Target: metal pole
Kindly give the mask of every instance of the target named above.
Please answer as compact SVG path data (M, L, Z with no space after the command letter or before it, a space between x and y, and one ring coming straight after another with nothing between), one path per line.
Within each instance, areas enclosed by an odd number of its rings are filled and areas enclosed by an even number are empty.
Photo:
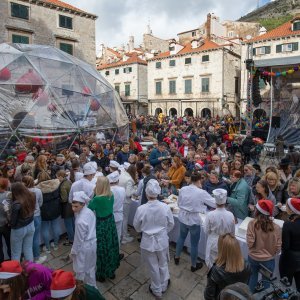
M272 122L273 108L273 76L271 76L271 80L270 82L271 86L270 91L270 110L269 123L269 127L267 139L267 142L269 142L270 135L272 126ZM272 72L272 67L271 69L271 74Z
M246 119L246 133L247 135L251 135L252 129L252 89L253 67L253 63L251 63L251 66L247 73L248 79L247 84L248 82L247 91L247 100ZM248 61L253 59L253 44L248 44L248 47L247 52L248 50L247 57Z

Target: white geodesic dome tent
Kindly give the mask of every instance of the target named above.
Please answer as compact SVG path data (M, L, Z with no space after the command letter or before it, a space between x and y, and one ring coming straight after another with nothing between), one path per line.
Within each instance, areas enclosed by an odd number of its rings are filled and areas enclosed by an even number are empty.
M40 45L8 44L0 44L0 154L12 143L17 141L22 142L25 138L44 139L51 137L51 140L61 141L67 137L71 142L79 134L86 132L96 132L108 130L115 130L119 139L128 139L128 118L118 95L113 88L97 71L94 67L54 47Z

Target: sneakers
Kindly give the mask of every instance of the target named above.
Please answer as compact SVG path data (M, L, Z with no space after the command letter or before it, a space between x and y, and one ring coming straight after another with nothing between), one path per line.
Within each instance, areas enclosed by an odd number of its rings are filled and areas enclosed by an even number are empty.
M54 251L57 251L58 250L58 246L53 242L51 242L50 246L52 247Z
M40 256L39 258L35 260L35 263L39 264L43 264L47 259L47 256Z
M196 264L196 267L191 266L191 272L194 272L201 269L203 267L203 263L201 262L200 262Z
M43 246L43 252L46 252L44 253L50 254L51 252L52 251L45 246Z
M127 236L123 238L122 239L121 244L126 244L131 242L135 239L132 237Z

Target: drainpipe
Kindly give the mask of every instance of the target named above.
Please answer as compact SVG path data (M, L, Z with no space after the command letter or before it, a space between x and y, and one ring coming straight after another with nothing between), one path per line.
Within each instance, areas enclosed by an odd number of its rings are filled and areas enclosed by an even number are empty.
M223 105L225 100L224 97L224 46L222 49L222 96L221 100L222 98L221 105L221 112L223 115Z
M137 105L139 109L139 104L140 104L139 99L140 98L139 95L139 65L137 62L137 103L138 105ZM138 111L135 113L140 113Z

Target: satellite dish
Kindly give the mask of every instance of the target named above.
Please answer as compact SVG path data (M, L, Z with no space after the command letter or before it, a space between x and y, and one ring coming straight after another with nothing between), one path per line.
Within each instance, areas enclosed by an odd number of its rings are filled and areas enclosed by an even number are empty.
M252 39L252 36L251 35L247 35L246 38L248 40Z

